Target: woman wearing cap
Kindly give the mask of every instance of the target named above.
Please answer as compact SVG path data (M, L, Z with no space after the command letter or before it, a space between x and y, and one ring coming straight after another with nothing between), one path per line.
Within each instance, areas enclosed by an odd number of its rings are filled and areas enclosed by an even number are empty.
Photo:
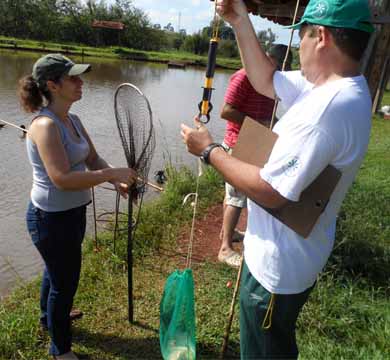
M51 339L50 353L56 359L78 359L71 349L70 312L78 285L81 265L81 244L85 233L86 219L86 207L91 201L90 188L104 182L111 182L122 196L126 197L128 186L132 185L136 179L136 172L127 168L114 168L98 155L90 138L78 117L70 112L71 105L82 98L82 82L80 75L90 71L90 65L74 63L69 59L59 54L49 54L39 59L34 65L32 74L21 79L19 85L19 95L21 104L26 112L37 113L31 123L26 143L29 159L33 169L33 183L30 201L27 212L27 226L33 242L45 262L40 301L42 326L48 328Z

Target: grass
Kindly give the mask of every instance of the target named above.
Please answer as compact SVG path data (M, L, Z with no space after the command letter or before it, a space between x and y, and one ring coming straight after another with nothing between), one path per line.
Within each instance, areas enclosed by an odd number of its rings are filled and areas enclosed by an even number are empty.
M390 182L389 178L390 122L375 117L368 155L357 178L343 205L338 223L335 249L298 321L298 340L302 359L388 359L388 341L390 334L389 280L390 276ZM81 281L75 304L87 314L74 325L74 350L90 354L92 359L161 359L159 348L159 305L165 280L174 269L183 267L183 256L176 251L177 234L190 224L191 207L181 205L184 194L194 191L196 178L187 169L177 172L171 169L166 192L155 202L146 206L138 232L135 247L134 284L135 324L130 325L127 320L127 285L124 238L118 242L117 253L113 255L111 234L100 234L101 249L96 253L91 239L87 239L84 248L84 261ZM214 263L201 263L194 267L197 325L197 356L202 359L218 359L233 289L226 287L227 281L235 279L236 271ZM39 279L20 287L0 305L0 359L45 359L48 345L48 336L39 334L38 321ZM201 179L201 213L213 203L220 201L223 193L221 178L209 169ZM228 356L236 359L239 354L239 334L237 318L235 318L230 338Z
M9 49L22 50L39 51L47 53L52 52L60 52L66 54L84 56L93 56L107 58L112 58L167 63L170 61L176 61L185 63L189 65L202 66L206 66L207 62L207 56L196 55L188 52L178 51L142 51L129 48L114 46L116 47L98 47L86 46L78 44L67 44L51 42L43 42L32 40L0 36L0 48L5 48ZM229 69L238 69L242 67L240 59L234 59L217 57L217 67Z

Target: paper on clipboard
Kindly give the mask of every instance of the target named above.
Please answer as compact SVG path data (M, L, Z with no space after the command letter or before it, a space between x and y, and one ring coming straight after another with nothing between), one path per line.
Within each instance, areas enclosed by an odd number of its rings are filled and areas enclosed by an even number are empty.
M309 235L316 223L319 217L324 210L341 176L341 172L329 164L320 174L302 193L299 202L289 201L286 205L279 209L262 208L297 233L305 238ZM278 135L261 124L250 118L246 117L240 131L237 142L232 151L232 156L250 164L263 167L268 160L278 136Z

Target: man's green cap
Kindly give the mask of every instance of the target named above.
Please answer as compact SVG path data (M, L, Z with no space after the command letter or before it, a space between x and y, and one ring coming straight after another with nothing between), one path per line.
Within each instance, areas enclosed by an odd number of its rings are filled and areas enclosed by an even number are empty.
M76 64L68 58L60 54L49 54L44 56L37 60L33 67L32 78L33 76L34 80L43 85L46 81L51 80L57 79L64 75L74 76L83 74L91 70L91 65L87 64Z
M304 14L299 23L285 27L297 29L304 23L333 27L353 29L371 33L375 30L371 21L371 14L368 2L367 0L310 0L305 10Z

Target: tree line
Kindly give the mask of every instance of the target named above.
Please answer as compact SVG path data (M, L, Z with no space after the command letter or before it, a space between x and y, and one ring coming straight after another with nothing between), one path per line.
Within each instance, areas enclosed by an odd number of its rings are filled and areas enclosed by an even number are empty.
M121 46L135 49L160 51L173 49L201 55L207 54L209 43L213 28L213 23L194 34L188 35L184 31L174 32L159 28L152 24L146 13L135 7L131 0L117 0L109 4L104 0L88 0L83 2L79 0L0 0L0 35L42 41L48 41L83 44L91 46ZM239 57L233 29L221 20L219 27L219 34L221 38L218 55L226 57ZM124 30L93 28L92 24L94 20L120 22L124 24ZM258 33L259 40L265 45L272 43L275 39L275 35L269 29Z

